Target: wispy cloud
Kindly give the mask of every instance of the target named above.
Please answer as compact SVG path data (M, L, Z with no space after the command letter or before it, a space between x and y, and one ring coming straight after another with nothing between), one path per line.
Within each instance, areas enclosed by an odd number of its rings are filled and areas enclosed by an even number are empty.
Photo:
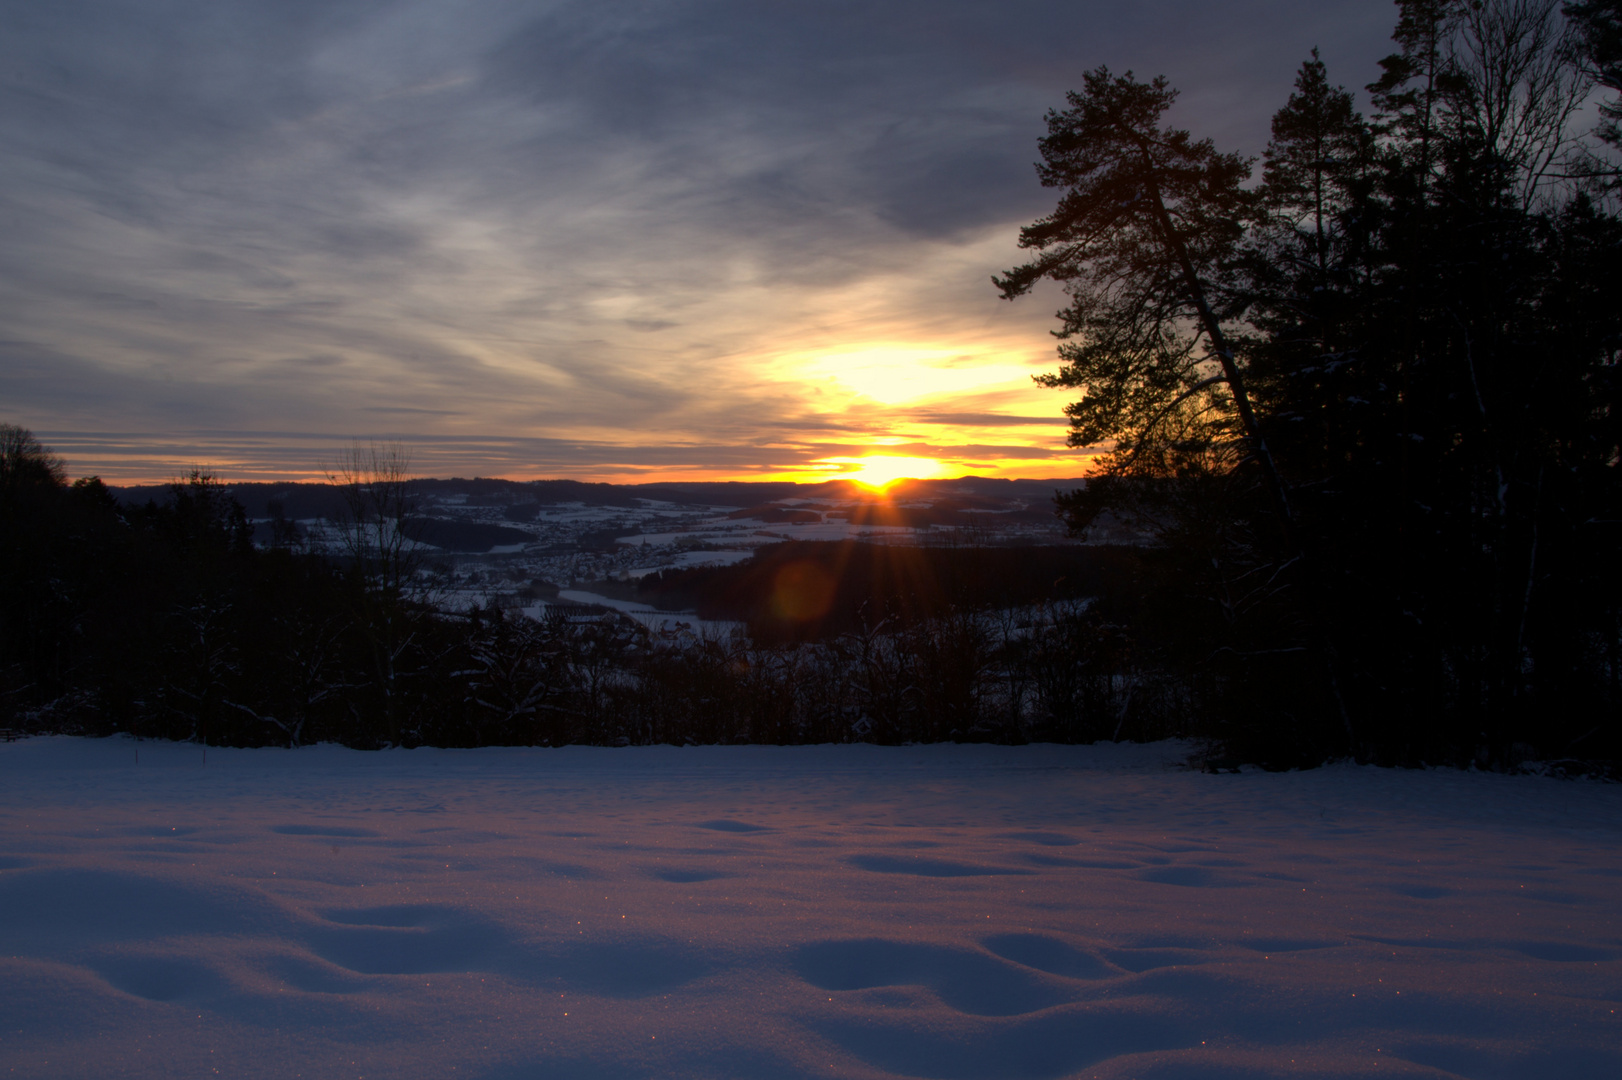
M8 233L0 254L0 397L8 419L54 434L76 471L159 478L205 457L257 475L298 474L352 436L402 438L419 447L425 469L494 475L780 474L884 440L908 439L946 456L1023 471L1084 466L1063 444L1062 399L1027 378L1051 364L1053 296L1007 305L986 279L1017 261L1016 228L1052 205L1030 171L1044 111L1095 64L1169 74L1185 91L1179 119L1240 150L1258 151L1301 57L1320 44L1336 78L1355 86L1370 78L1393 12L1368 0L1101 3L953 0L588 3L177 0L160 5L68 0L11 6L0 55L0 214Z

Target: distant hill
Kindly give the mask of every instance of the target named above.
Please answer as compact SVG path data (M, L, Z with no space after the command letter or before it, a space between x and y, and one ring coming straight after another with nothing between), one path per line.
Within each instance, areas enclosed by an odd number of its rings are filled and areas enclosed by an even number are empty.
M968 477L946 480L913 480L897 482L882 500L848 479L809 484L786 482L668 482L622 485L566 480L517 481L485 478L415 479L411 485L424 502L461 502L467 505L519 507L577 503L592 507L638 508L646 500L698 507L757 508L795 499L835 498L845 500L856 497L873 504L928 503L939 510L1005 510L1009 502L1028 502L1045 511L1056 491L1066 491L1086 485L1083 479L1017 480ZM281 515L292 520L341 516L343 505L339 489L326 483L230 483L225 483L252 519L276 516L271 504L279 502ZM169 484L112 487L114 495L126 505L169 501Z

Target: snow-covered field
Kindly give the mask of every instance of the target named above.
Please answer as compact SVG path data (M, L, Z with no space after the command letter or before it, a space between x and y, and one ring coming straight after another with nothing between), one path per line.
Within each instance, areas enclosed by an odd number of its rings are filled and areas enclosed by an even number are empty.
M1622 1076L1622 786L1442 771L1415 772L1341 766L1303 773L1211 776L1174 767L1187 747L773 747L354 752L338 749L226 751L181 745L55 738L0 744L0 1072L31 1077L764 1078L1352 1077L1611 1078Z

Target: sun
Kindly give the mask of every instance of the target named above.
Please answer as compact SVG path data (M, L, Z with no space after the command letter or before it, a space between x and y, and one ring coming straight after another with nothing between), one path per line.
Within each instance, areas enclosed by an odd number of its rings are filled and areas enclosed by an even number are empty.
M899 479L927 479L937 475L944 469L940 462L929 458L889 455L871 455L859 458L828 458L824 462L844 466L847 470L840 473L838 478L853 480L874 490L882 490Z

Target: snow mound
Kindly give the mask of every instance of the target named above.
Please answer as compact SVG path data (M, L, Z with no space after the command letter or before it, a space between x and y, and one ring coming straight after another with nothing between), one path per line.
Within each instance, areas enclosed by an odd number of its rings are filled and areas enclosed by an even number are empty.
M1306 773L1213 776L1180 767L1188 746L765 747L353 752L333 747L243 751L118 740L32 739L0 747L0 1069L31 1077L346 1076L521 1078L1119 1078L1334 1077L1607 1078L1622 1075L1621 786L1540 778L1339 766Z

